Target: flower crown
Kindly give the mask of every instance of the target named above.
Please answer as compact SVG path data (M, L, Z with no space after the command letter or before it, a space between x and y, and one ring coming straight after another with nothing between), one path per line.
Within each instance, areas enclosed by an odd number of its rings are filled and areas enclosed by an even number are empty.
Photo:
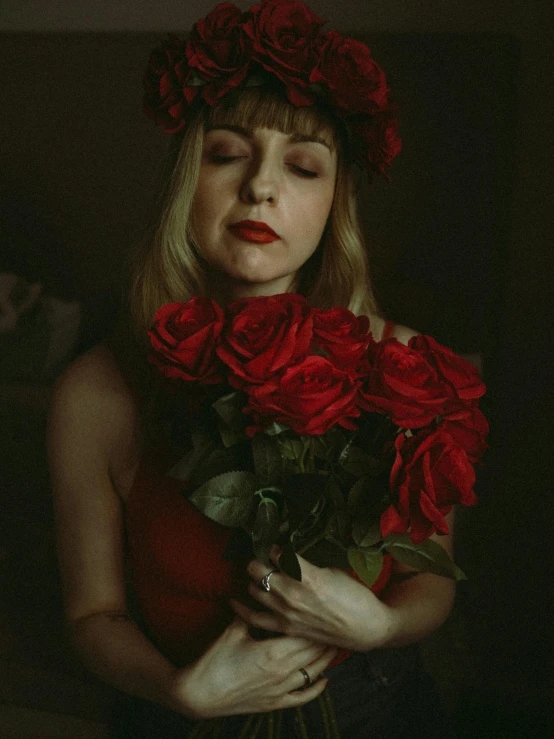
M168 133L176 133L186 125L198 104L213 105L237 86L254 86L277 80L281 83L291 104L298 107L312 105L317 102L332 110L346 125L352 159L371 174L384 174L401 148L395 106L391 103L384 73L371 56L369 48L360 41L345 37L335 30L322 32L323 22L301 0L262 0L244 12L231 3L220 3L205 17L196 22L187 41L170 34L167 41L152 52L144 79L145 90L144 105L146 114Z

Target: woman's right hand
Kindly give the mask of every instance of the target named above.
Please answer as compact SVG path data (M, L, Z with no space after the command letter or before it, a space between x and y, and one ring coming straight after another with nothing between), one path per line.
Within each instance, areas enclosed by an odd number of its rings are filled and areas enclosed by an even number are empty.
M337 653L336 648L314 643L302 638L283 636L257 641L249 635L247 624L237 617L223 633L195 663L176 672L173 694L176 709L198 720L222 716L263 712L300 706L316 698L325 688L328 682L326 678L318 678ZM305 670L314 683L304 689L305 682L301 668Z

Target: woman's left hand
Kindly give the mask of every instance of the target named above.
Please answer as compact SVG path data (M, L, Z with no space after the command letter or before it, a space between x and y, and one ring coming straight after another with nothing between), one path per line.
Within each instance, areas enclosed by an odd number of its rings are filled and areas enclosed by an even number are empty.
M248 587L249 594L265 607L268 611L256 611L235 600L230 601L235 612L250 625L270 631L301 637L317 642L359 651L366 651L386 645L391 626L391 609L378 599L368 588L340 569L318 567L299 556L302 578L300 583L277 569L271 576L269 593L259 584L269 571L267 567L257 560L252 560L246 569L252 580ZM273 558L277 565L278 555Z

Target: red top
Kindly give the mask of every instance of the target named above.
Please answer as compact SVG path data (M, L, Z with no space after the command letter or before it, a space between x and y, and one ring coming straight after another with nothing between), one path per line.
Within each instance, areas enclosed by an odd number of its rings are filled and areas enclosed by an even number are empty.
M174 664L181 666L197 659L235 616L228 603L229 596L244 599L249 578L246 574L246 562L223 560L222 556L233 530L207 519L179 493L187 484L164 475L169 462L151 453L141 460L126 506L126 528L132 580L146 625L155 644ZM379 596L390 579L391 557L386 554L382 572L371 590ZM351 653L342 649L333 664L343 661ZM385 334L390 335L391 327L386 325Z
M228 603L229 596L244 597L249 579L245 571L246 562L223 560L222 555L233 531L206 518L178 492L185 486L183 482L164 476L160 463L151 455L141 462L125 508L129 556L133 584L138 597L142 615L155 644L175 665L182 666L198 658L235 616ZM391 565L390 556L386 556L383 570L371 590L378 595L389 581ZM333 664L343 661L351 653L342 649Z

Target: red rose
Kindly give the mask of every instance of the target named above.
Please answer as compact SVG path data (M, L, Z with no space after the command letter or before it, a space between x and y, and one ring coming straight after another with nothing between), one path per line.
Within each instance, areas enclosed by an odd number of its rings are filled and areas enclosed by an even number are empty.
M311 310L302 296L294 294L279 295L248 298L235 301L227 307L227 322L217 353L221 359L231 370L229 381L235 387L240 388L250 384L258 384L262 383L304 356L308 351L312 337L313 318Z
M401 152L402 142L398 135L399 123L394 109L388 109L371 116L366 116L366 120L350 123L350 128L352 135L353 158L363 167L370 165L374 172L382 174L388 179L390 179L384 170L391 165L393 159Z
M370 339L370 324L367 316L356 316L350 311L340 306L326 310L320 309L314 309L313 313L314 329L314 343L325 351L326 355L339 367L351 367L356 366L364 353Z
M421 353L428 363L435 367L441 377L445 379L454 390L458 398L463 401L474 401L485 393L485 385L480 379L477 368L448 348L443 346L428 336L419 335L408 340L409 346Z
M484 414L475 406L448 415L444 417L443 425L452 437L455 442L466 452L470 461L474 464L481 457L488 447L488 445L485 439L489 431L489 426Z
M331 30L324 35L318 50L319 61L310 76L310 82L315 83L322 82L330 87L334 104L348 111L349 114L362 113L374 113L386 107L389 93L384 73L373 58L367 46L356 39L343 37L337 30Z
M385 413L390 416L393 422L400 427L412 429L424 427L440 415L454 394L448 385L442 381L434 367L427 362L420 352L401 343L394 338L379 342L370 342L367 355L369 366L360 391L360 407L371 412Z
M185 54L185 43L175 36L170 36L168 40L152 52L144 78L144 109L147 115L164 129L165 133L174 133L180 130L186 124L186 109L196 96L198 87L187 87L186 82L191 72L187 65Z
M324 357L313 355L307 357L300 363L288 368L283 375L263 385L249 388L249 403L245 411L253 414L253 425L246 429L250 436L258 430L262 431L273 422L284 423L300 435L316 435L323 434L335 424L351 429L357 428L350 419L360 414L355 404L356 384L350 374L340 370Z
M198 381L205 384L213 384L222 382L221 366L215 351L223 326L223 311L213 300L203 297L194 297L186 303L174 302L161 307L156 314L153 328L148 332L153 350L149 356L149 361L159 368L160 372L168 378L177 378L189 381Z
M250 9L251 19L245 25L246 32L251 36L254 46L254 59L263 67L279 78L286 86L289 99L296 106L311 105L315 99L315 94L308 90L308 77L307 70L311 70L317 61L314 55L314 43L324 22L320 19L303 3L298 0L264 0Z
M252 42L244 31L243 14L233 3L220 3L206 17L196 21L186 45L186 53L189 65L197 72L199 78L207 82L202 88L201 95L211 106L231 88L240 84L246 76L252 53Z
M473 488L475 477L474 470L464 450L459 447L443 426L432 432L422 432L408 439L403 434L398 436L395 444L397 452L390 476L391 491L397 498L397 503L389 507L381 516L381 530L383 538L392 533L403 533L409 530L413 543L420 543L436 532L448 534L448 527L445 518L454 504L474 505L477 501Z

